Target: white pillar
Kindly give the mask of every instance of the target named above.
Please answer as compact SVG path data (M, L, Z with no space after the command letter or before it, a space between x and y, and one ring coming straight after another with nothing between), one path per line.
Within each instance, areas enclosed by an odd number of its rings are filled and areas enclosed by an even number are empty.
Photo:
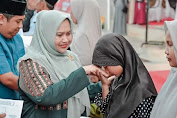
M107 0L107 29L109 32L110 28L110 0Z

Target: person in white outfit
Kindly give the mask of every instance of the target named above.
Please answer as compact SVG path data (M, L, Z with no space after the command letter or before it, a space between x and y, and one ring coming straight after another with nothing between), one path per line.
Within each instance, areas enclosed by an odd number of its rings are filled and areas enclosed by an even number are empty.
M164 25L165 29L166 37L166 47L165 51L166 57L169 62L169 65L172 67L169 75L166 81L162 87L156 99L151 113L150 118L177 118L177 93L176 95L177 87L177 32L176 34L177 28L177 20L172 20L174 21L165 21Z
M175 14L175 11L174 10L170 5L168 0L165 0L165 9L162 5L162 0L156 0L156 4L155 2L154 6L152 6L149 10L149 17L148 17L149 19L147 20L152 21L156 21L160 22L160 20L163 20L169 18L174 18Z
M73 40L73 41L70 47L73 52L77 54L83 66L87 65L92 64L92 58L94 47L101 35L101 22L100 9L98 4L96 0L71 0L71 18L72 18L74 23L77 24L77 29L74 35Z

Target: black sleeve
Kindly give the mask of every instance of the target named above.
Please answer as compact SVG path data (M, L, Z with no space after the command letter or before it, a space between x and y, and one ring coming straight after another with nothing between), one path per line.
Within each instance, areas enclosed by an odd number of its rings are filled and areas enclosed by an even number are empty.
M30 20L32 17L34 13L34 10L29 10L27 9L25 14L25 18L23 22L23 32L25 32L29 31L30 27Z

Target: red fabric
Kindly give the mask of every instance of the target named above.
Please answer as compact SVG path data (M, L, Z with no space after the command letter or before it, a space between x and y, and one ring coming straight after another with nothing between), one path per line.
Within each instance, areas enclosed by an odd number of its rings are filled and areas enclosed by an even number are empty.
M153 21L149 22L149 27L147 28L152 29L156 28L152 26L160 25L164 25L164 21L170 21L175 19L169 18L166 19L164 19L159 22L155 21ZM145 23L144 25L141 25L141 27L146 27Z
M71 11L70 0L61 0L59 1L55 4L54 9L57 10L68 13L72 12Z
M146 4L143 0L143 2L137 2L136 0L135 7L134 20L134 24L145 24L146 22Z
M150 73L150 77L151 76L157 90L157 92L159 92L162 86L166 80L169 74L170 70L164 70L162 71L152 71L148 72Z
M159 22L155 21L149 22L149 25L164 25L164 21L170 21L175 19L169 18L165 19L164 19Z

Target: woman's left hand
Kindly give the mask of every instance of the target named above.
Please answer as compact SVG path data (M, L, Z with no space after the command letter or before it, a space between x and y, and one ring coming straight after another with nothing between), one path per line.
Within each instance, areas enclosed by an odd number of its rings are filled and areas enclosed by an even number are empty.
M99 79L101 80L102 84L102 99L104 100L109 92L109 87L114 79L115 79L115 76L112 76L108 78L104 77L101 73L96 74L99 75Z
M112 82L115 78L115 76L111 76L108 78L104 77L101 73L96 74L99 75L99 79L101 80L103 86L106 86L104 85L109 86L110 86Z

